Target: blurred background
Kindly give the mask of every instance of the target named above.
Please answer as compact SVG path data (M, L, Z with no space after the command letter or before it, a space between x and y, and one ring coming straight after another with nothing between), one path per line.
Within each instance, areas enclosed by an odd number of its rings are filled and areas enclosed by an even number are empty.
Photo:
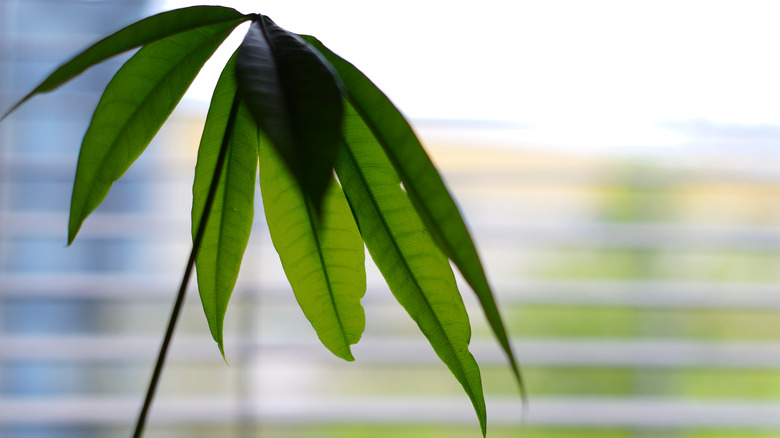
M779 11L773 2L398 1L385 3L336 0L329 2L228 2L244 12L264 12L289 31L313 34L364 71L407 113L458 201L475 237L523 368L531 402L525 421L513 379L468 288L461 288L475 326L471 349L482 366L491 437L780 437L780 317L780 67L776 60ZM190 246L191 185L197 145L216 73L243 36L239 33L203 72L161 133L85 224L74 244L66 248L67 213L78 147L100 93L126 56L99 65L51 95L37 96L0 125L0 435L4 438L127 437L140 405ZM208 332L195 286L191 286L150 422L147 437L479 437L480 431L468 399L391 295L368 259L367 331L355 349L356 363L342 362L322 347L292 296L269 238L258 198L254 231L226 320L226 366ZM99 38L149 14L190 4L182 1L0 0L0 111L5 111L58 65Z

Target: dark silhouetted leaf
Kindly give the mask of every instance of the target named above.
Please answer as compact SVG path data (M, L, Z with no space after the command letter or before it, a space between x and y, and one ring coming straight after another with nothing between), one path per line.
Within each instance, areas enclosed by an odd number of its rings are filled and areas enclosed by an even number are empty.
M490 325L509 360L523 396L525 392L518 364L512 351L502 320L475 247L458 209L439 175L407 121L387 97L361 72L351 64L332 52L313 37L303 36L306 40L324 55L338 73L346 89L348 99L379 141L398 173L417 211L439 247L453 261L477 295Z
M202 244L198 251L196 261L198 286L203 306L212 334L224 358L223 333L223 322L229 300L236 282L253 223L255 182L257 167L258 127L242 103L230 123L233 100L238 98L235 77L235 54L223 70L213 95L200 143L193 187L192 232L194 237L203 212L224 137L228 135L226 160L220 176L216 194L210 211Z
M318 212L327 187L332 178L332 168L337 154L340 137L342 110L342 94L334 74L324 60L299 37L280 28L266 17L261 17L252 24L240 49L238 63L239 87L260 127L291 170L306 197L310 199Z
M438 355L461 384L473 403L484 434L486 427L486 412L478 365L468 349L471 333L468 316L447 259L435 245L415 211L406 193L400 186L400 180L378 142L357 114L348 107L343 124L346 143L337 161L336 170L371 256L382 273L396 298L418 325Z
M260 150L260 183L265 213L272 240L301 309L310 321L322 343L337 356L349 361L354 360L349 346L358 342L365 327L365 316L360 301L366 291L365 252L362 239L341 188L334 180L324 195L320 221L315 214L309 200L304 197L299 186L277 152L266 139L262 139Z
M212 6L194 6L165 12L145 18L126 27L92 45L58 68L33 90L17 103L0 118L1 120L35 95L52 91L80 74L89 68L99 63L124 52L172 35L199 27L219 23L230 22L234 28L241 22L250 19L255 15L244 15L231 8Z
M81 147L71 203L68 242L72 242L85 218L102 202L114 181L118 180L144 150L175 107L203 65L234 27L234 22L223 22L186 31L146 45L124 64L107 86L97 106Z

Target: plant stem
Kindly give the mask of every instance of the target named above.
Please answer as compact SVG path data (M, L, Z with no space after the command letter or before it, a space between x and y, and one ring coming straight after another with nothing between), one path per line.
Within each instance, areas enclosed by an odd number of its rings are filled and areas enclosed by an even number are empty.
M136 421L133 438L141 438L144 430L148 413L155 394L178 318L184 299L185 294L198 252L204 236L207 223L215 197L225 162L240 101L237 92L232 103L231 109L211 183L204 207L198 226L189 258L169 319L168 324L156 362L143 405Z

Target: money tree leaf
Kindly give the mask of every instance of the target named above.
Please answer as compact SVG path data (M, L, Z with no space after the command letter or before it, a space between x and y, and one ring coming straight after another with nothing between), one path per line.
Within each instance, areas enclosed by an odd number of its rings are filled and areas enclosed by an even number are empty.
M209 190L216 168L220 151L223 144L228 148L226 158L220 176L215 196L209 212L203 239L196 258L198 287L204 311L212 334L224 358L223 323L229 300L236 283L244 252L247 246L253 222L255 183L257 164L258 128L237 94L235 75L236 56L234 55L223 70L213 95L200 143L193 186L192 231L194 239L205 208ZM239 99L237 110L232 110L235 99Z
M437 354L460 383L471 400L480 422L484 434L486 430L486 413L479 368L468 348L471 332L468 316L447 259L435 245L415 211L391 163L371 132L358 115L348 108L343 122L346 145L337 160L336 171L357 221L368 250L396 298L417 324Z
M203 65L236 25L232 22L222 22L186 31L151 43L142 48L122 66L107 86L97 106L81 146L71 202L68 243L72 242L85 218L103 201L114 181L119 179L144 150L175 107Z
M1 120L35 95L52 91L79 75L89 68L99 63L124 52L172 35L199 27L218 23L231 22L234 27L243 21L251 19L255 15L244 15L231 8L215 6L195 6L160 13L138 21L102 39L78 54L59 67L34 89L26 95L2 116Z
M332 71L325 61L299 37L280 28L267 17L261 15L251 26L240 48L238 62L239 88L258 124L291 171L306 197L310 199L317 212L332 177L333 167L339 146L342 114L342 92Z
M324 196L321 216L318 220L310 201L304 197L299 186L278 153L264 138L260 144L260 183L265 213L272 240L299 305L311 323L322 343L337 356L349 361L354 361L350 346L358 342L365 327L365 316L360 301L366 292L365 252L361 236L341 188L336 182L332 182Z
M319 51L331 64L342 80L349 100L378 140L400 177L416 210L439 247L454 263L477 295L487 320L508 358L521 393L525 398L525 391L519 367L509 342L507 333L473 241L455 202L406 119L387 97L366 76L350 63L334 53L312 36L302 37Z

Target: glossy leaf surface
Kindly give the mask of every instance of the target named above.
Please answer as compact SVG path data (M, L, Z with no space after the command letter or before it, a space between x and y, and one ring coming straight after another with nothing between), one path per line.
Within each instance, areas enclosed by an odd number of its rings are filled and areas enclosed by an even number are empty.
M228 149L213 203L210 210L201 246L197 254L196 262L198 286L204 311L212 334L224 358L223 335L223 323L229 300L237 280L243 256L250 236L254 213L254 199L257 169L258 129L252 117L243 105L239 105L235 115L231 110L234 99L240 99L237 95L235 76L235 55L224 69L213 95L200 143L193 187L192 232L194 237L204 209L221 147L225 143ZM224 136L229 136L227 142L223 142Z
M81 146L71 203L68 242L72 242L85 218L103 201L114 181L119 179L144 150L175 107L203 65L234 27L233 22L224 22L183 32L145 46L126 62L107 86L98 104Z
M518 363L515 358L497 306L472 239L456 205L435 168L406 119L391 102L366 76L350 63L335 54L314 38L306 36L304 38L325 56L338 73L346 89L348 99L369 127L385 151L399 175L416 209L436 243L458 268L477 295L489 323L511 364L513 372L523 394L524 389Z
M365 316L360 301L366 292L365 251L361 236L341 188L335 181L331 183L325 195L320 219L315 215L311 202L304 197L300 188L279 155L266 139L260 142L260 182L265 213L272 240L299 305L311 323L322 343L337 356L349 361L355 360L349 346L359 341L365 326Z
M479 368L468 348L471 332L468 316L447 259L435 245L415 211L391 163L370 131L358 115L348 108L345 118L344 129L346 144L337 162L336 170L372 258L382 273L395 297L417 324L440 358L448 367L471 399L484 433L486 429L486 413Z
M342 95L336 79L328 66L319 55L297 36L278 27L268 18L262 16L252 24L240 49L238 63L239 87L259 125L292 172L303 191L318 211L328 185L332 178L332 170L339 146L342 112Z
M10 109L0 120L16 109L34 95L49 92L55 89L79 75L89 68L99 63L124 52L172 35L199 27L220 23L231 22L234 28L241 22L251 18L251 14L246 16L231 8L215 6L196 6L159 13L136 22L99 41L78 54L69 61L59 67L32 91Z
M264 15L243 15L230 8L199 6L162 13L131 25L93 45L62 66L12 108L9 113L36 94L51 91L96 64L124 51L143 46L108 83L82 143L71 205L68 242L72 242L86 217L102 202L112 186L146 148L208 58L240 22L254 20L243 43L225 68L213 96L200 146L193 187L193 250L174 309L181 304L193 264L197 265L199 290L210 330L224 357L223 323L251 231L258 160L265 213L273 241L296 298L324 345L337 356L354 361L350 346L358 342L366 325L361 301L366 289L363 240L394 295L468 394L485 435L486 412L479 367L469 351L471 328L448 258L452 260L475 291L523 391L520 373L475 246L455 203L406 119L381 91L357 69L311 37L299 37L280 28ZM179 310L174 311L154 374L158 377ZM154 376L138 424L142 425L158 378ZM332 178L334 165L341 185Z

